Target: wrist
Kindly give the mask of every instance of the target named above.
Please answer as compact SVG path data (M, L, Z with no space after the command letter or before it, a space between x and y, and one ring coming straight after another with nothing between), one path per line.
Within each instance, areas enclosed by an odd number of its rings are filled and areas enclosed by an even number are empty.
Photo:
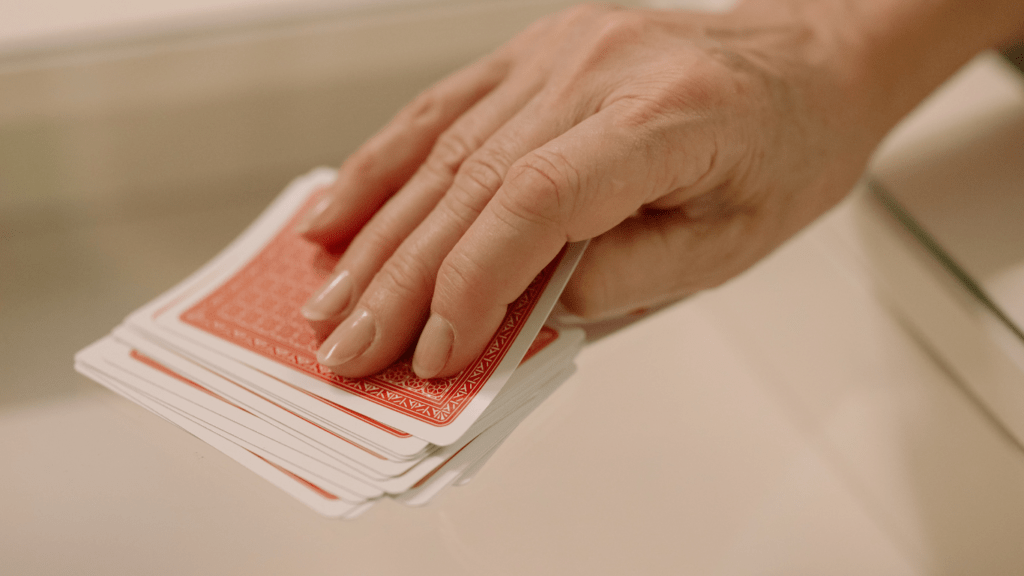
M864 127L879 138L942 82L979 52L1018 39L1024 27L1024 2L1018 0L894 0L744 0L733 11L739 16L764 22L796 22L814 36L814 65L834 82L854 115L868 121Z
M891 122L897 121L952 74L981 51L995 47L1012 39L1024 16L1024 4L1017 0L875 0L857 5L863 12L859 29L863 39L857 54L858 63L866 79L874 80L877 92L872 99L886 109Z

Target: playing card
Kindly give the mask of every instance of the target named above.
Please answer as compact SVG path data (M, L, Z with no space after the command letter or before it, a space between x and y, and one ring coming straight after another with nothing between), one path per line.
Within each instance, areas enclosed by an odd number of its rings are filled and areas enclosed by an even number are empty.
M131 316L128 323L147 336L164 341L215 370L237 372L239 363L263 374L260 384L270 393L281 396L289 395L275 380L347 408L390 427L435 444L448 445L462 436L506 383L544 321L581 254L583 244L569 245L563 255L543 272L514 304L486 351L466 370L452 378L423 380L412 375L409 358L404 358L379 375L354 380L338 376L316 363L317 338L299 312L302 302L325 279L333 260L320 248L302 239L290 229L316 189L332 181L333 171L318 171L296 181L244 234L200 273Z
M468 482L472 475L477 473L490 457L521 422L555 390L557 386L546 387L502 421L485 430L462 449L457 452L407 490L395 496L395 499L411 506L421 506L427 504L448 487ZM559 383L568 378L573 372L575 368L569 367L553 379Z
M88 365L76 364L77 369L108 388L182 428L226 455L309 507L326 516L336 518L353 518L372 506L373 501L358 498L352 495L346 495L346 499L335 494L283 466L271 462L220 435L214 433L184 416L137 393L131 388L118 383L103 373L92 370Z
M483 467L498 450L504 442L503 438L485 454L475 462L464 470L460 476L453 482L452 486L464 486L472 481Z
M390 477L402 475L415 465L421 473L464 445L475 429L482 430L502 420L506 414L532 398L523 394L510 396L505 409L486 413L459 442L426 454L420 461L391 461L365 450L342 438L336 437L308 422L268 405L216 375L194 366L189 370L186 362L163 365L157 362L174 356L156 348L144 351L154 356L144 356L116 342L106 341L95 345L106 363L115 365L106 367L107 372L125 371L137 376L139 380L162 389L157 391L147 390L150 395L218 429L233 430L232 434L266 450L273 451L278 443L303 452L364 481L392 492L402 490L414 480L416 472L404 475L400 480L390 481ZM535 373L533 380L542 382L541 377L558 352L557 348L544 346L550 353L540 353L525 362L525 373ZM554 383L560 382L566 375L558 374ZM541 384L545 388L554 385L550 380ZM221 395L221 390L236 396L226 397ZM538 390L536 385L531 385L530 391ZM239 403L237 398L244 398L244 403Z
M325 480L327 484L319 484L338 495L343 496L338 490L350 492L360 499L376 498L382 495L383 491L366 480L363 476L319 453L307 452L290 437L280 435L264 424L246 417L244 411L239 409L235 419L227 418L195 402L182 401L190 393L201 394L199 390L179 384L178 391L183 396L177 396L161 386L152 385L152 381L175 380L159 370L155 370L134 359L130 360L147 374L145 380L109 361L100 349L106 342L102 341L91 351L91 357L81 360L100 371L121 388L130 388L136 397L143 396L151 403L157 403L206 428L228 439L274 464L293 470L300 470L302 476Z
M225 431L264 451L284 455L277 447L282 445L299 452L347 475L368 483L403 473L415 464L417 460L391 461L341 437L326 432L298 418L287 419L279 412L273 415L297 426L293 429L250 408L260 403L248 397L249 405L242 404L220 394L207 384L217 376L206 373L202 380L178 373L152 358L108 340L107 351L103 352L104 371L154 399L183 413L209 427Z
M505 418L493 423L484 418L474 426L463 442L438 449L405 475L381 483L365 478L360 479L358 471L339 474L339 468L295 452L296 444L286 434L283 441L279 430L254 420L253 414L199 384L167 370L159 364L111 339L104 339L78 354L77 368L115 391L147 407L208 442L211 434L233 446L225 451L223 442L211 441L212 445L263 475L278 471L306 486L306 490L299 490L290 482L289 493L299 492L303 501L326 514L341 515L342 503L330 503L335 499L355 503L380 496L369 484L393 494L402 494L412 489L408 502L413 505L424 504L449 485L482 454L489 452L572 371L564 370L525 403L518 406ZM208 408L218 404L228 407L229 419ZM127 364L131 369L123 369L120 364ZM283 480L277 475L277 484Z
M196 396L193 391L190 396L202 405L228 418L239 418L238 408L242 409L242 418L257 418L276 428L279 434L293 436L296 441L308 445L310 451L321 451L334 458L361 469L371 476L383 477L396 475L405 471L417 461L417 457L396 457L367 445L361 438L336 432L251 391L247 388L193 363L172 352L142 340L141 345L123 346L121 351L112 343L107 357L122 357L129 355L137 361L140 353L145 355L141 362L149 361L148 366L169 371L213 394ZM142 372L147 367L136 362L122 363L122 367L142 378L148 379ZM166 385L187 394L191 392L173 380L163 379ZM424 456L426 448L417 455Z
M543 323L582 252L584 244L569 244L514 303L489 346L467 370L450 378L423 380L412 374L409 354L378 375L357 379L341 378L316 363L317 336L299 312L304 301L324 280L338 258L293 233L294 224L314 200L315 191L334 180L333 170L317 170L293 182L247 230L213 259L175 287L130 315L112 334L76 354L76 370L187 430L324 515L347 518L357 515L386 495L415 506L425 504L451 485L468 481L523 419L569 376L583 337L582 330Z
M313 402L312 408L319 411L315 420L309 414L296 409L289 403L278 401L260 401L264 398L273 399L265 394L261 397L250 393L236 382L215 376L170 351L129 333L118 330L114 334L131 346L149 354L177 371L190 375L218 392L275 421L287 421L290 428L304 431L305 436L320 437L320 443L333 441L324 434L335 434L394 460L402 459L380 449L377 445L368 443L362 438L347 431L323 425L339 415L335 407L315 400L293 389L287 390L300 401L305 400ZM535 340L521 366L513 377L511 386L503 392L488 411L486 417L498 418L515 404L522 401L521 396L533 394L536 387L545 383L547 376L571 358L582 342L582 332L577 329L545 327ZM240 366L241 372L235 375L241 378L259 378L261 374Z
M462 446L467 438L432 453L428 451L416 460L390 460L257 396L245 388L186 360L172 352L146 342L137 351L109 337L80 352L80 361L88 362L110 373L126 372L136 377L133 386L158 386L162 391L142 390L151 396L219 429L242 426L233 433L264 449L271 450L280 442L321 459L328 458L334 464L372 484L386 477L401 475L415 464L419 466L418 474L424 473ZM550 376L574 354L582 340L582 333L575 329L558 330L546 327L537 338L513 379L524 379L523 384L511 386L473 426L481 430L497 422L530 398L541 388L552 385ZM413 473L385 486L390 492L402 490L416 480ZM119 380L130 380L123 373Z

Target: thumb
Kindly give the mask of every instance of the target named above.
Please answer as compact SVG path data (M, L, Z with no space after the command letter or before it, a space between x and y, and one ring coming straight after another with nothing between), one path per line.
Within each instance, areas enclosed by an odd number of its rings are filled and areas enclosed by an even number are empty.
M667 303L718 285L741 272L761 258L775 243L757 240L766 236L766 220L746 210L714 212L696 219L686 211L680 209L637 214L592 241L562 295L562 302L571 313L592 320L614 317Z

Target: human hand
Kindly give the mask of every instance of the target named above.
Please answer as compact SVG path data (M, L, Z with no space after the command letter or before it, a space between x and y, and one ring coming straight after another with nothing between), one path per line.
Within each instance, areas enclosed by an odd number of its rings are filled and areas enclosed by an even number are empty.
M300 228L309 239L326 244L350 242L329 281L304 307L304 314L326 338L317 359L345 376L363 376L387 367L419 337L412 366L421 377L446 376L461 370L484 349L511 303L566 242L594 238L562 299L570 311L593 319L676 299L725 281L754 263L843 197L857 179L870 152L899 114L857 89L865 80L855 58L843 58L844 41L830 33L839 17L769 12L757 4L725 15L704 15L583 5L539 21L503 47L424 92L342 165L336 181Z

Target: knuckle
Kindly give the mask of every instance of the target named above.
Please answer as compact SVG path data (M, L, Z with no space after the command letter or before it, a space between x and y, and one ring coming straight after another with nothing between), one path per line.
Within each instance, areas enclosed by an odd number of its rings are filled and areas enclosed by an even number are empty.
M731 96L744 91L743 80L746 74L738 73L736 69L717 58L694 57L690 59L680 73L672 75L657 91L663 101L696 110L709 110L717 107Z
M502 207L513 216L533 223L560 226L572 212L575 197L580 187L581 176L563 156L554 152L538 150L518 161L510 168L507 179L511 192L502 196Z
M465 135L453 130L448 130L441 134L437 139L426 161L433 169L450 177L455 174L466 159L478 145Z
M437 290L434 296L434 303L439 307L439 311L445 308L447 304L452 303L456 304L465 302L467 298L479 296L480 291L474 288L477 284L474 280L481 272L479 266L468 257L452 254L443 261L438 273Z
M494 151L481 150L468 158L461 167L457 175L456 186L460 188L471 188L479 195L485 195L488 199L498 190L504 181L505 173L505 165L503 161Z
M346 252L359 253L390 253L401 243L401 237L387 223L375 218L362 228L353 240Z
M614 118L615 122L624 130L631 132L650 129L657 125L658 121L666 112L670 105L665 98L669 95L659 90L652 94L648 94L642 97L631 97L618 110Z
M442 204L447 211L467 228L479 215L502 184L504 177L501 167L497 163L484 159L483 155L476 154L466 161L461 167L451 187L444 196Z
M546 90L556 102L581 102L580 86L594 84L600 87L599 92L605 92L607 74L594 74L610 67L610 62L617 61L614 55L638 44L650 33L651 24L647 16L637 12L602 6L590 6L579 12L580 16L569 22L560 36L574 39L568 47L569 56L555 63L558 72ZM592 100L585 99L584 107L590 108L599 104L600 97Z
M445 195L440 205L450 217L460 224L462 229L468 229L472 223L479 215L490 197L479 194L475 194L463 187L454 186Z
M623 10L604 13L601 17L597 29L598 44L604 46L635 42L649 33L650 22L647 17L638 12Z
M404 110L403 119L406 124L412 127L416 127L435 124L442 115L444 107L444 100L436 87L432 87L418 94L408 105Z
M724 105L742 100L734 97L746 90L740 77L714 60L697 58L682 65L660 66L656 69L633 79L628 89L610 99L606 104L624 104L620 109L622 122L634 126L642 126L654 123L666 115L683 116L694 122L706 121L720 113Z
M378 273L377 280L382 282L387 292L386 296L401 299L414 301L429 300L433 291L435 274L429 267L425 260L408 253L395 253Z
M660 90L661 101L679 106L684 105L689 108L699 110L711 110L718 107L725 99L729 93L736 91L739 87L731 77L723 72L718 66L711 64L703 64L690 68L687 75Z
M650 74L634 81L630 94L619 99L626 104L622 109L621 117L624 122L636 126L644 126L655 122L666 114L677 115L681 113L690 115L693 120L698 120L709 111L717 109L730 93L736 89L734 80L726 75L713 64L698 63L691 66L669 70L664 70L657 74Z

